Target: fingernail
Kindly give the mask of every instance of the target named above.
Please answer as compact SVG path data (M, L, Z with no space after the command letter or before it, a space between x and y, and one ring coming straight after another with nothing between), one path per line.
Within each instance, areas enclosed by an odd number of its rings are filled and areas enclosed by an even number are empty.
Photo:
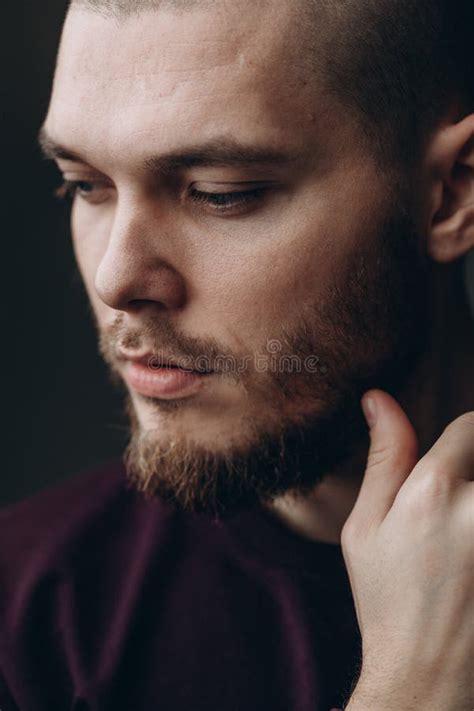
M362 401L362 407L368 426L372 428L375 424L377 416L377 409L375 399L371 396L365 396Z

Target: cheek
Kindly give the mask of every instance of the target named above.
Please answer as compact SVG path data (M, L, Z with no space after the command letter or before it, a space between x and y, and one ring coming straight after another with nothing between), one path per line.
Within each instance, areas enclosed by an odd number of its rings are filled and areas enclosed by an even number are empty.
M310 306L324 297L337 263L338 255L329 249L325 232L316 225L292 233L288 230L283 231L283 237L274 234L257 237L249 245L230 241L222 251L215 249L201 264L200 272L196 277L196 293L208 323L220 324L226 335L227 342L254 344L279 334L282 328L293 329L305 306Z
M346 264L360 244L367 240L366 210L361 211L362 200L357 200L351 209L341 210L341 189L327 193L338 196L338 201L324 197L316 199L317 191L311 185L299 199L285 205L276 213L267 213L260 218L249 220L218 220L199 228L186 222L173 223L174 248L167 247L166 259L182 277L188 289L188 302L186 310L179 314L170 314L185 332L198 336L215 336L232 348L246 351L286 330L293 331L304 311L327 300L335 282L339 283ZM93 308L100 323L109 322L115 313L98 298L94 287L97 270L106 251L113 218L111 211L89 213L73 208L73 239L77 261ZM155 251L159 255L160 247L158 243Z
M377 192L360 194L360 190L347 190L348 195L343 193L344 180L340 177L339 184L323 192L312 185L292 204L278 214L255 222L230 227L222 239L211 239L208 253L197 250L194 255L195 263L200 265L200 272L196 273L196 293L200 300L200 306L196 310L204 319L203 323L213 323L226 334L227 342L237 345L263 343L283 329L293 333L301 317L329 304L336 288L344 290L346 277L351 264L356 264L359 252L371 249L370 243L377 237L373 223L380 208L370 198Z

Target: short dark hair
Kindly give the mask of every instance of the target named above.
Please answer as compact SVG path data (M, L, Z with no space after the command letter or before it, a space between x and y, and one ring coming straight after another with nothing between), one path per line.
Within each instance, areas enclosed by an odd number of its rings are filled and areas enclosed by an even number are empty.
M366 134L380 159L405 165L415 162L434 128L452 106L458 103L458 119L471 112L474 105L474 63L472 59L472 32L474 25L474 0L311 0L313 21L324 28L323 36L316 39L315 56L328 86L347 107L355 107L366 130Z
M474 19L474 0L291 0L295 8L295 21L299 21L302 9L310 42L311 61L325 85L349 111L355 108L354 117L359 119L371 148L381 163L405 165L415 163L430 133L450 106L459 103L459 118L471 111L474 105L474 64L471 54ZM127 15L164 6L185 9L205 0L72 0L71 5L82 6L109 16Z

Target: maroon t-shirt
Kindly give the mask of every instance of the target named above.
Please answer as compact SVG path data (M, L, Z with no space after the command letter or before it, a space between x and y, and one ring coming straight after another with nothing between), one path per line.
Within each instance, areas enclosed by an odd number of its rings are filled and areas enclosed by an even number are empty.
M294 535L268 513L259 509L243 512L224 522L175 511L158 499L148 500L128 487L122 466L115 464L68 481L3 510L0 516L0 711L324 711L344 705L358 670L360 642L352 598L340 546L310 542Z

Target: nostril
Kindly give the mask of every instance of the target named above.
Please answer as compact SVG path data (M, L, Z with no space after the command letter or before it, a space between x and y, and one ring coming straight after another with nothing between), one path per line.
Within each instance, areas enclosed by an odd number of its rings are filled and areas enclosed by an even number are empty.
M140 311L147 307L153 306L153 310L164 310L167 308L165 304L159 301L155 301L151 299L133 299L128 302L128 310L133 311Z
M99 298L108 306L119 311L138 311L153 304L161 309L175 310L182 307L186 300L186 290L183 278L178 272L161 261L157 263L157 257L153 255L148 256L143 254L129 254L124 257L123 251L119 250L120 245L110 245L97 269L95 277L95 290Z

